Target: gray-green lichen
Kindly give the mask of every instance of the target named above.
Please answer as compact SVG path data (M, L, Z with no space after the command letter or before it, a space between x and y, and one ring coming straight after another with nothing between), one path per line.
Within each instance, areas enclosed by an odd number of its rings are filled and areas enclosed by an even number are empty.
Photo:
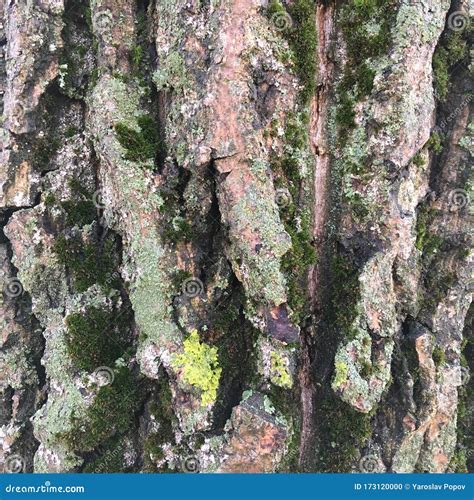
M252 184L248 186L244 196L234 205L230 207L229 212L224 215L225 219L231 221L234 227L235 242L231 248L230 253L234 262L239 261L243 263L234 269L246 288L249 298L257 302L272 305L279 305L286 302L286 283L280 267L280 259L290 248L291 242L280 221L277 206L271 195L267 178L263 183L261 178L256 178ZM248 241L242 236L247 230L255 235L255 240Z
M405 168L412 163L416 171L413 180L412 193L421 198L424 192L419 186L423 184L422 178L426 173L426 165L418 160L416 154L428 140L430 135L430 124L426 117L434 112L434 100L431 90L431 69L430 60L443 26L448 2L440 2L428 12L419 4L402 3L396 12L390 31L390 53L375 53L367 62L369 71L364 75L373 77L373 82L364 98L353 104L353 125L346 127L341 126L341 115L333 111L330 123L335 137L339 136L339 141L331 141L335 157L334 170L341 186L340 197L344 211L357 226L377 238L390 242L389 232L380 225L391 218L392 183L384 173L388 161L395 168ZM348 305L355 313L352 323L336 353L333 386L342 399L361 411L370 412L380 400L390 381L390 367L394 337L401 325L395 306L398 300L391 272L395 259L413 267L413 259L406 247L415 243L411 234L402 243L392 242L392 247L376 254L358 271L356 303ZM413 86L413 74L406 63L414 64L410 51L415 36L420 48L417 54L419 61L417 81L423 85L427 92L422 92ZM410 209L412 219L407 220L414 232L414 205ZM347 44L355 42L353 33L346 33ZM348 224L342 228L349 236L354 229ZM365 23L372 28L365 33L372 33L373 21L369 18ZM371 339L374 333L382 340L377 344ZM354 47L348 46L348 52L353 53ZM405 245L403 253L397 245ZM426 158L426 151L419 159Z
M172 303L174 259L172 249L162 241L160 222L163 200L154 184L153 175L149 168L142 168L141 163L124 159L124 151L110 126L118 122L134 127L134 118L144 113L140 99L144 97L141 88L133 82L127 82L108 76L99 79L91 97L90 106L94 110L91 128L97 150L102 161L106 219L122 236L127 259L123 266L122 275L126 281L139 332L137 358L142 372L149 377L157 379L161 365L174 375L178 386L175 390L187 392L190 401L199 401L199 395L189 392L189 387L178 374L178 369L172 365L171 361L174 354L183 350L183 336L174 320ZM193 413L183 407L178 417L183 432L190 432L197 426L202 426L206 421L208 410L204 409ZM112 207L120 207L119 213L112 211Z
M91 125L97 148L103 161L104 170L105 197L110 192L110 203L105 202L106 217L124 236L124 241L129 257L123 272L129 282L130 296L140 331L140 340L138 348L138 357L145 372L155 377L161 362L160 353L169 355L171 344L179 343L181 335L172 318L170 264L170 253L160 242L159 228L154 217L159 215L163 201L153 184L152 175L138 163L125 159L123 149L109 125L121 122L131 127L136 127L134 117L140 116L143 112L140 103L143 93L138 85L129 84L112 77L104 77L99 80L91 97L91 107L96 110ZM117 221L116 214L108 213L111 206L121 206L121 212Z

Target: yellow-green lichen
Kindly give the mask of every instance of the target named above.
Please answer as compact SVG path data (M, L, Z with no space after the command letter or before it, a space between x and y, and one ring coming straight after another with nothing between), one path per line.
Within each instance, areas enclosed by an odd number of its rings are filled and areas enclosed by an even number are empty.
M335 366L335 375L333 383L333 388L338 388L342 385L346 383L348 378L348 368L347 364L341 361L336 361Z
M293 384L293 381L290 373L289 372L287 364L282 356L276 352L272 352L270 356L271 382L277 385L286 388L291 388Z
M187 383L201 390L201 401L203 406L213 403L216 399L220 376L222 370L219 366L217 348L209 346L201 342L197 330L193 330L190 334L188 338L184 340L184 353L176 355L172 361L173 367L182 369L183 376L183 380Z

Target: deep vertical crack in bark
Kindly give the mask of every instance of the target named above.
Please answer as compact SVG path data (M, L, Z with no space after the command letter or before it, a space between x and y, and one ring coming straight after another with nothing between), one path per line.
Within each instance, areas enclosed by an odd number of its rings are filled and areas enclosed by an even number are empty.
M313 245L319 258L316 264L310 268L308 280L310 308L311 312L311 325L303 330L302 365L300 376L302 413L302 428L300 450L300 462L303 467L306 461L314 460L315 432L314 433L314 405L317 404L312 365L315 357L313 336L317 334L317 326L320 320L321 294L319 283L326 239L328 203L330 156L327 123L331 101L331 84L333 76L332 46L334 7L332 2L318 2L315 19L318 38L317 61L317 71L316 75L317 87L316 94L311 101L310 112L310 143L314 158L314 187L313 191L314 201L312 208L313 221L312 226Z

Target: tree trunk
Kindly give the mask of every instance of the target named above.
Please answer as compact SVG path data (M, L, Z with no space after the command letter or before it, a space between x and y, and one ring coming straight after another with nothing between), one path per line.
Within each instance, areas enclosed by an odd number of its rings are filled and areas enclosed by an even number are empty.
M0 284L3 288L0 357L0 463L6 472L352 472L463 472L474 469L474 412L472 370L472 157L473 153L471 20L468 0L0 0L0 104L3 114L0 136Z

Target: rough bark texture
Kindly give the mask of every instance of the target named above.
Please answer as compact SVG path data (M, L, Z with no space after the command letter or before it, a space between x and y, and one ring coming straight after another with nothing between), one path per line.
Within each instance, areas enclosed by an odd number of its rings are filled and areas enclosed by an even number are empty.
M474 407L472 323L472 167L474 130L472 120L472 17L466 0L0 0L0 284L2 288L0 352L0 469L7 472L349 472L466 472L474 466Z

